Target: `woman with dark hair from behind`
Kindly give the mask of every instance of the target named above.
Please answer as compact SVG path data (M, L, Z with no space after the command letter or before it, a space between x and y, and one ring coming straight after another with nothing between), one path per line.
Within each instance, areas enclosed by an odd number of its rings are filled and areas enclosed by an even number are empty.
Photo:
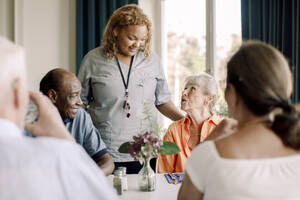
M178 199L228 199L232 200L249 199L299 199L300 195L300 121L299 106L291 105L290 100L292 92L292 78L289 66L283 55L275 48L265 43L252 41L246 42L230 60L227 65L227 85L225 96L230 114L239 123L237 125L228 120L222 121L212 134L217 135L221 133L234 132L232 135L215 141L210 141L200 145L194 150L186 165L185 178L178 195Z

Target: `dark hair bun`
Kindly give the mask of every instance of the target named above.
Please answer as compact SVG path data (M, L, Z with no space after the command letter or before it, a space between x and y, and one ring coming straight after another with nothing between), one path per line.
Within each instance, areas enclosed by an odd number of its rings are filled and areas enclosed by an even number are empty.
M300 150L300 112L293 108L292 104L291 107L291 111L289 112L285 112L276 115L273 123L271 127L271 128L281 139L284 144L285 145L292 148L296 150Z

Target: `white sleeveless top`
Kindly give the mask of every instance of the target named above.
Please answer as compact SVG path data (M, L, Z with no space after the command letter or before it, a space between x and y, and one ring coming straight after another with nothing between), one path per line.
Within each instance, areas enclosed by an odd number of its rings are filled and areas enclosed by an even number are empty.
M300 200L300 155L296 155L276 158L256 159L243 160L241 159L229 159L220 157L216 148L215 143L211 141L207 141L193 150L192 154L187 163L186 170L192 182L197 189L204 194L204 200L259 200Z

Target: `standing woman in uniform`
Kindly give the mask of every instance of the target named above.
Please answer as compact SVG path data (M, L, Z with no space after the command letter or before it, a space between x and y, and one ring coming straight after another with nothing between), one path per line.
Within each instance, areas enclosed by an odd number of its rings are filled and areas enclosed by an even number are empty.
M178 120L184 117L172 102L164 72L159 58L155 53L150 51L151 37L151 22L141 9L136 5L131 4L122 7L116 10L109 20L104 32L101 46L90 51L84 58L81 65L78 77L82 84L82 99L84 104L88 106L88 110L106 145L110 154L114 160L116 168L123 166L127 167L127 173L138 173L141 167L140 163L136 161L128 154L122 154L118 152L119 146L123 143L131 140L133 136L150 127L150 122L144 120L145 116L143 113L145 103L151 111L154 120L156 121L157 110L167 117L173 120Z

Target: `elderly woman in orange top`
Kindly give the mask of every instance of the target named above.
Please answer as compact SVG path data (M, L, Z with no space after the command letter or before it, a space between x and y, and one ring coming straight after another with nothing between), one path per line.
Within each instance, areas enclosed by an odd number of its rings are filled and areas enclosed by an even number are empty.
M202 72L200 75L188 77L185 82L185 86L181 98L181 109L187 113L186 117L178 121L173 122L169 127L167 132L163 140L173 142L178 145L181 150L181 152L175 155L160 155L158 161L158 172L163 173L184 172L185 168L185 164L193 149L200 143L204 141L220 121L219 117L213 114L218 91L217 84L214 78L208 74Z

